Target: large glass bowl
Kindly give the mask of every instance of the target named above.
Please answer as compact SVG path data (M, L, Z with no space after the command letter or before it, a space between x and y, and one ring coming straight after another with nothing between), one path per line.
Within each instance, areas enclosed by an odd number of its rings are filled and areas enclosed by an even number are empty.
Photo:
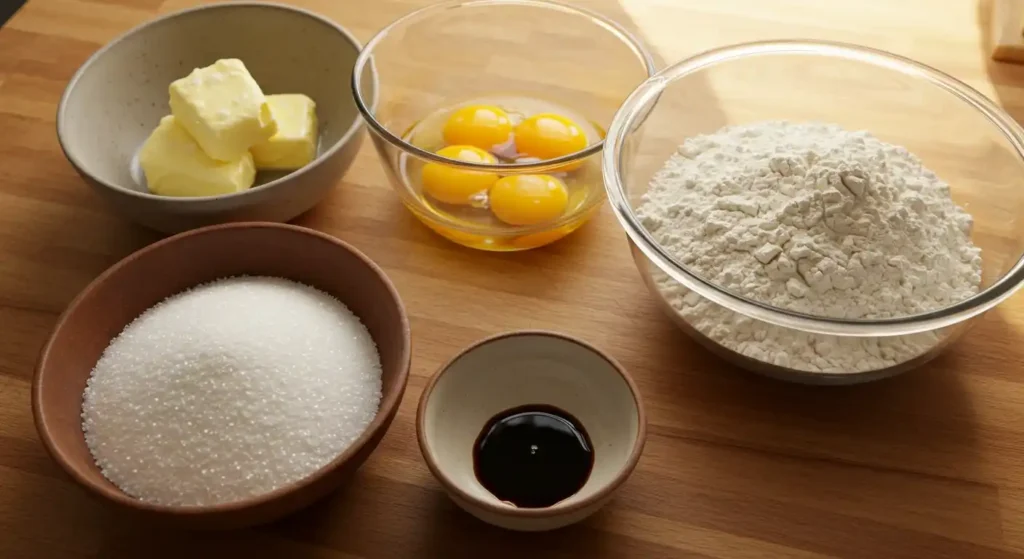
M483 250L506 251L529 249L555 241L581 226L605 200L599 161L604 140L592 142L582 151L542 162L507 164L467 163L443 157L418 145L410 131L423 119L475 99L501 97L540 99L572 110L591 123L599 136L604 133L625 97L655 72L651 56L633 36L612 20L587 10L539 0L472 0L441 3L410 13L384 28L368 42L355 64L352 81L356 104L368 124L372 138L392 186L408 209L428 227L456 243ZM520 226L458 219L436 209L409 178L417 168L430 163L445 165L461 171L490 172L503 176L553 173L571 166L588 185L588 195L571 200L563 215L547 222ZM366 70L371 64L378 77L376 85ZM374 92L379 98L376 106L371 102Z
M669 316L704 345L742 367L782 379L814 384L849 384L891 376L928 361L962 333L975 317L1001 302L1018 289L1024 277L1024 232L1020 218L1024 213L1024 131L1011 117L974 89L943 73L902 57L862 47L823 42L783 41L744 44L713 50L675 64L650 78L628 97L609 128L602 166L609 200L630 241L636 264L646 283ZM830 122L851 130L866 130L883 141L907 148L949 185L953 201L974 216L973 241L982 251L982 286L975 296L943 308L909 316L870 320L839 319L802 314L747 298L699 275L658 243L636 214L654 174L687 137L715 132L723 127L767 120ZM787 366L785 362L721 340L705 322L700 324L671 305L669 294L685 294L713 307L725 324L753 321L759 329L769 329L828 350L844 343L886 348L901 344L914 348L885 363L826 372L805 366Z

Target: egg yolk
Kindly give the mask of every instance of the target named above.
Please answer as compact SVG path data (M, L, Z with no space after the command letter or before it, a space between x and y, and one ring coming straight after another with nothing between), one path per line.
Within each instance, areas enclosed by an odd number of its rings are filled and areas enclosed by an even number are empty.
M490 208L497 218L506 223L513 225L532 225L552 220L562 215L568 206L568 190L562 181L550 175L515 175L501 178L491 187L489 196Z
M559 115L548 113L541 113L525 119L514 129L517 150L521 153L544 160L556 158L574 153L586 148L588 144L586 136L580 127L570 119Z
M444 125L443 132L444 141L450 145L467 145L489 150L493 147L507 142L513 129L510 118L506 111L496 106L486 105L471 105L460 108L453 112Z
M492 187L498 179L498 174L464 169L449 165L434 162L425 164L422 170L422 188L429 195L440 202L458 205L470 205L480 195ZM496 158L491 154L474 146L462 145L454 145L440 149L436 153L446 158L473 163L496 163Z

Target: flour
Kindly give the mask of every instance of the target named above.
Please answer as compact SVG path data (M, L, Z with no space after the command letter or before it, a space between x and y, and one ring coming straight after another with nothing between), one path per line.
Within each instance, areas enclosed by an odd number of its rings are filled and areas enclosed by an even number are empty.
M905 316L943 307L977 294L981 280L981 251L971 243L972 217L952 202L948 186L904 148L886 144L864 131L847 131L834 124L769 122L724 128L716 133L687 139L652 180L638 213L645 227L669 253L699 275L738 294L782 308L818 316L863 319ZM657 287L671 307L697 330L727 348L768 363L806 371L851 372L884 368L912 359L941 342L941 335L930 333L896 337L856 338L811 334L756 321L714 304L658 271L653 275Z

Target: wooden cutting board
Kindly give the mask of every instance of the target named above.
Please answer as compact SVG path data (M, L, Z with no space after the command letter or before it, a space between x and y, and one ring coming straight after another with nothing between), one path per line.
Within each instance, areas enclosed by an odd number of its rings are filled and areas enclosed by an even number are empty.
M953 349L921 371L867 386L831 390L793 386L750 376L709 355L663 318L640 281L620 229L607 208L589 225L561 243L528 253L503 255L469 251L444 241L414 221L391 191L369 143L335 193L299 222L351 241L383 266L399 287L411 314L415 352L410 388L390 432L351 486L323 503L270 527L228 534L186 534L126 519L86 495L62 475L40 446L31 419L28 388L36 355L60 311L90 280L118 259L158 238L110 213L67 165L55 140L55 107L66 81L89 54L119 33L156 15L192 5L193 0L29 0L0 34L0 557L368 557L714 557L718 558L823 557L932 559L1018 557L1024 554L1024 301L1018 296L989 314ZM554 534L508 534L480 523L451 505L420 459L412 421L418 396L433 369L460 348L491 333L528 327L558 330L586 339L609 352L633 372L649 411L649 441L638 469L611 505L583 524ZM673 61L714 46L755 39L805 37L856 42L915 58L964 80L1024 117L1024 68L989 62L987 4L968 0L773 0L579 0L635 29L662 60ZM339 21L365 40L387 23L429 0L299 0L298 4Z

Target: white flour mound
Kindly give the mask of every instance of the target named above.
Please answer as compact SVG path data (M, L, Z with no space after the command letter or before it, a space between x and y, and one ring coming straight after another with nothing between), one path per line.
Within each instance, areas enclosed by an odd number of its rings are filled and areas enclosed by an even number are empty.
M981 280L981 252L970 240L972 217L952 202L949 187L904 148L888 144L863 131L849 131L832 124L771 121L724 128L713 134L688 139L653 178L638 212L645 227L670 254L706 279L749 298L812 315L860 319L904 316L940 308L970 297L978 291ZM656 270L654 281L667 302L693 327L721 345L755 359L792 369L841 373L880 369L912 359L942 341L935 332L899 337L859 338L817 335L784 328L747 318L710 302Z

